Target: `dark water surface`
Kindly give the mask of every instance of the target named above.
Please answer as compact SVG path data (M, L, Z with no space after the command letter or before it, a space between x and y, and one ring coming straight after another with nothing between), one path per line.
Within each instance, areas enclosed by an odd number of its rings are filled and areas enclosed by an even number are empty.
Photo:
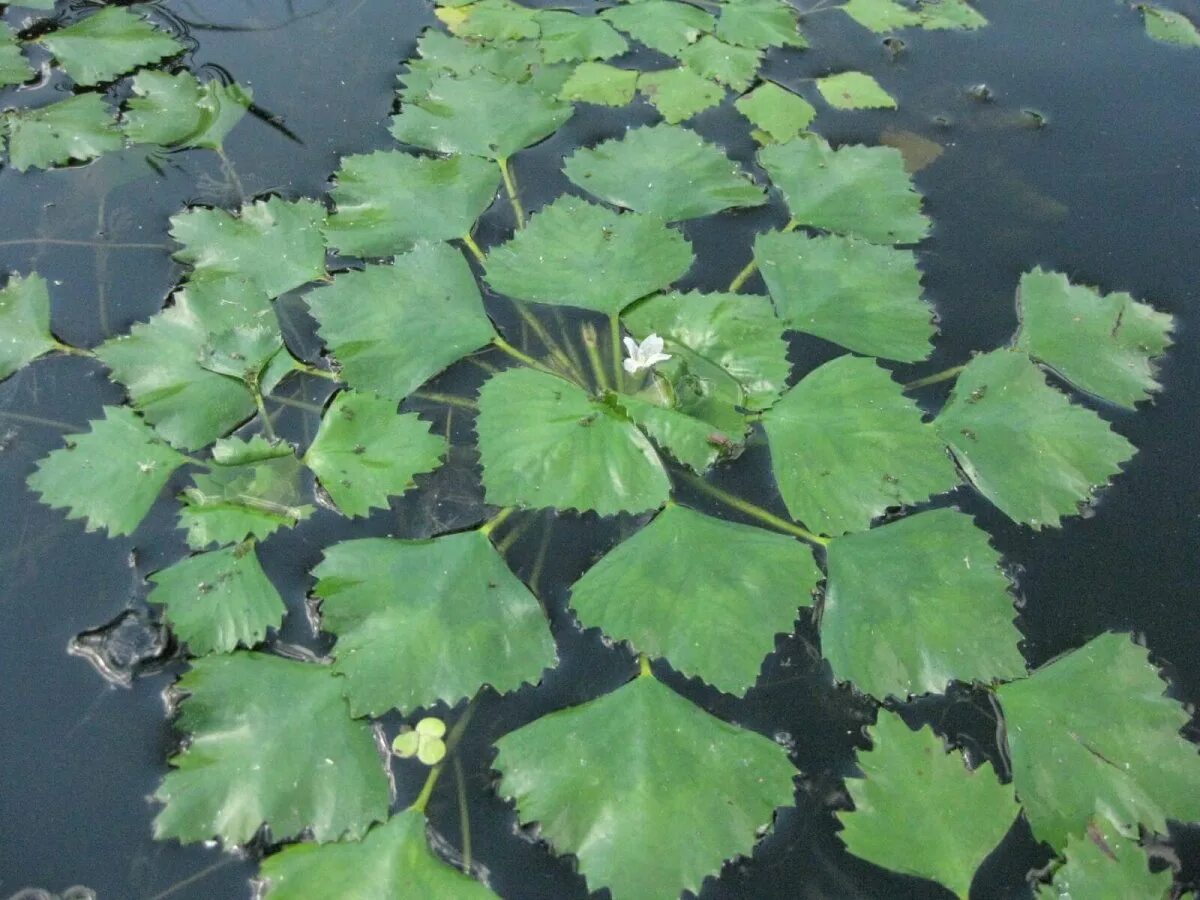
M1141 451L1089 516L1044 534L1017 527L965 488L952 498L986 527L1018 578L1025 657L1037 665L1109 628L1137 632L1172 677L1172 695L1193 705L1200 697L1200 617L1197 612L1200 478L1197 402L1200 392L1200 115L1200 53L1149 41L1135 12L1113 0L976 0L992 25L974 34L906 32L899 56L839 12L821 10L806 23L816 50L774 59L766 74L795 87L811 76L850 67L872 72L899 99L900 111L837 113L823 107L815 127L833 141L877 143L882 129L912 130L946 146L943 156L917 176L937 227L918 253L943 329L932 363L900 370L901 378L942 368L1007 341L1016 326L1013 293L1019 274L1040 263L1107 290L1126 290L1176 315L1179 325L1158 402L1135 413L1100 409ZM109 683L84 656L67 654L73 638L133 610L122 634L154 652L144 627L146 575L186 555L169 500L159 504L135 539L106 539L38 504L23 486L34 462L122 395L89 360L54 356L0 384L0 500L5 536L0 558L0 898L32 885L56 892L84 883L105 900L248 897L254 860L151 839L152 794L175 742L162 695L184 666L171 658L141 669L128 688ZM190 28L196 62L225 68L297 137L249 116L232 134L226 149L247 192L321 197L340 156L393 145L386 131L396 73L432 15L419 0L232 0L177 2L164 4ZM191 201L236 206L237 193L211 152L172 155L161 177L131 150L80 169L0 175L0 267L50 278L57 334L89 347L158 311L181 270L169 258L166 218ZM841 850L831 812L872 708L832 682L817 654L815 630L806 618L766 663L759 687L738 702L668 674L667 681L718 714L768 734L790 734L802 773L796 807L785 811L752 860L731 865L703 891L704 898L943 897L940 887L878 870ZM567 585L637 523L586 517L536 523L514 547L510 559L525 578L540 550L549 562L539 587L549 606L563 664L542 685L503 700L486 694L462 745L474 856L501 897L581 899L586 889L569 864L515 831L512 809L488 791L491 741L549 710L600 695L632 674L631 657L579 629L565 608ZM414 535L472 524L487 515L467 451L409 496L352 533ZM323 509L301 527L264 543L262 561L293 611L281 640L327 650L305 627L304 596L322 547L348 534L343 520ZM550 140L514 160L528 209L565 190L560 157L654 116L637 105L632 110L579 113ZM685 226L699 258L687 286L721 289L749 257L749 235L787 220L778 204ZM988 704L965 690L909 708L978 757L996 758ZM1029 897L1024 873L1048 860L1019 822L975 883L978 898ZM728 103L692 123L748 165L754 150ZM461 844L454 778L443 777L429 807L431 819L453 845ZM285 334L298 354L317 352L300 301L284 298ZM765 451L750 450L729 479L763 501ZM311 412L289 405L279 426L292 440L305 441L317 421ZM831 347L809 339L792 350L800 375L833 354ZM504 239L512 220L499 203L479 227L483 245ZM1180 833L1187 881L1200 880L1200 835ZM396 762L401 806L415 795L424 773ZM320 404L330 387L301 379L289 390L295 400ZM443 379L448 390L469 391L481 373L461 366ZM1176 8L1200 19L1200 0L1177 0ZM471 423L457 417L451 426L469 444ZM945 390L931 387L922 398L936 407Z

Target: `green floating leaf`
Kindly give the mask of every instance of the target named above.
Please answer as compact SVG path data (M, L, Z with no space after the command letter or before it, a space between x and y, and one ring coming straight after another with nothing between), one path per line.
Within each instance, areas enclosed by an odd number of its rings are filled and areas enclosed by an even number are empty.
M769 47L808 47L808 42L798 26L795 11L789 3L778 0L738 0L724 5L716 27L716 36L727 43L755 49L765 49Z
M166 805L154 821L155 838L192 843L217 837L227 845L248 842L265 823L273 841L283 841L309 829L317 842L361 837L372 823L387 818L390 789L369 723L352 719L341 692L342 684L329 667L241 651L196 659L176 687L188 695L181 703L177 728L191 737L183 751L170 759L173 767L154 796Z
M837 235L809 237L801 233L767 232L757 236L753 254L777 311L788 327L821 337L862 354L910 362L926 358L931 350L931 339L936 332L933 309L922 299L921 278L914 253Z
M1037 893L1038 900L1077 900L1082 897L1091 900L1128 900L1132 898L1155 898L1165 900L1170 896L1172 885L1172 871L1167 869L1152 873L1149 869L1147 856L1135 841L1123 838L1113 829L1102 829L1089 824L1085 838L1075 835L1068 836L1064 851L1066 863L1054 873L1052 884L1039 886Z
M689 242L657 217L632 213L621 214L572 196L562 196L533 216L528 226L506 243L490 251L485 267L487 280L494 290L519 300L578 307L614 315L639 298L660 290L686 273L693 261Z
M1022 276L1018 292L1018 309L1022 325L1013 344L1047 365L1078 388L1129 409L1159 389L1151 361L1169 348L1173 319L1123 292L1103 295L1093 288L1071 284L1065 275L1036 268Z
M742 696L756 681L764 658L774 649L775 635L792 633L800 606L807 606L821 574L808 548L792 538L744 525L719 520L671 503L653 521L604 557L573 585L571 603L584 627L598 627L614 639L628 641L636 652L667 659L680 673L701 678L724 692Z
M785 142L793 139L806 130L816 116L816 110L807 100L771 82L765 82L736 101L734 106L757 128L756 137L760 143Z
M608 59L626 53L629 44L608 22L598 17L551 9L541 9L536 12L536 19L541 29L540 44L545 61L549 63L600 60Z
M423 765L434 766L445 758L447 750L444 738L446 734L446 725L442 720L434 717L424 717L418 722L413 730L402 729L393 740L391 746L393 754L402 758L417 758Z
M631 332L641 340L652 333L661 336L672 359L657 366L655 371L670 382L678 410L708 423L738 441L747 429L745 411L759 411L770 407L784 390L790 369L782 322L775 317L765 298L727 293L672 293L648 298L631 309L622 319Z
M704 36L699 41L680 52L677 56L683 64L701 76L729 86L738 91L743 91L749 88L755 77L761 60L758 50L732 45L712 36Z
M233 651L239 644L249 647L262 642L268 628L278 628L286 611L281 597L263 571L252 545L242 545L194 555L150 576L155 586L147 598L150 603L163 605L165 618L178 638L186 642L191 653L195 655Z
M664 468L650 443L634 425L608 405L591 400L581 388L547 373L518 368L495 374L481 389L476 423L487 501L498 506L591 510L603 515L644 512L661 506L669 497L670 485Z
M699 40L701 36L712 32L717 22L712 15L694 6L672 0L644 0L639 2L607 9L600 14L602 18L648 47L671 56L678 56L685 48Z
M53 31L36 39L53 54L60 65L78 86L88 86L109 81L136 68L182 52L185 48L171 36L159 30L146 19L124 7L109 6L65 28Z
M7 125L9 161L12 167L21 173L32 168L47 168L74 160L84 162L122 148L124 143L112 113L100 93L84 93L35 109L12 110L3 115Z
M793 218L801 224L863 238L879 244L916 243L926 236L930 221L920 212L921 200L905 170L902 153L892 148L849 145L834 150L821 137L810 135L781 144L768 145L759 151L759 159L774 183L782 190Z
M817 88L824 98L831 106L841 109L855 109L896 108L896 101L879 84L870 74L856 72L845 72L816 79Z
M21 84L31 79L35 73L25 58L10 26L5 23L0 23L0 87Z
M563 85L560 95L564 100L616 107L625 105L632 101L638 78L637 70L621 69L604 63L584 62L579 65Z
M792 779L796 773L782 747L764 737L718 720L646 674L599 699L543 717L499 739L496 767L501 773L500 793L515 800L521 822L540 822L541 834L557 852L574 854L591 891L608 887L614 900L670 900L686 889L697 893L704 878L717 872L725 860L751 851L757 830L770 824L774 808L793 803Z
M1020 811L1010 785L1002 785L990 769L969 770L958 752L947 753L941 740L927 727L913 733L898 715L881 709L876 725L870 730L872 752L858 754L862 777L847 780L847 787L856 808L852 813L837 813L843 827L841 836L850 852L877 865L907 874L937 881L966 899L977 868L1006 835Z
M546 65L538 43L532 41L503 43L495 46L453 37L435 29L428 29L416 45L419 56L407 60L408 70L399 77L404 86L400 93L402 101L420 100L441 74L465 76L482 70L507 81L530 85L540 92L553 96L557 89L550 86L556 81L561 84L560 70L569 71L569 67Z
M1150 4L1139 4L1135 7L1143 13L1147 35L1158 41L1188 47L1200 47L1200 32L1192 22L1180 13Z
M1164 687L1155 668L1147 662L1145 649L1133 644L1125 634L1104 633L1081 648L1048 663L1023 680L1000 686L997 690L1004 714L1014 785L1036 838L1062 851L1070 835L1082 835L1091 821L1105 833L1111 828L1127 838L1137 839L1139 825L1165 835L1167 819L1185 822L1200 819L1200 794L1194 789L1200 770L1197 747L1179 734L1190 718L1186 709L1164 695Z
M192 208L171 218L171 236L184 246L174 254L175 258L194 267L190 279L195 282L217 277L238 276L253 282L272 299L325 275L325 246L322 231L325 221L325 209L312 200L285 201L273 196L267 200L244 205L237 216L220 209Z
M1015 614L1008 580L999 568L1000 555L990 547L987 534L975 526L969 516L952 509L938 509L913 515L872 530L835 539L827 547L829 580L821 623L821 648L837 679L851 681L864 692L883 699L891 695L903 701L913 694L944 693L950 681L987 683L1024 676L1025 662L1016 645L1022 637L1013 624Z
M488 889L439 858L430 848L426 833L427 824L423 813L411 808L392 816L385 824L373 826L362 840L318 845L302 843L289 846L265 859L260 872L268 884L264 900L316 900L324 897L357 898L413 897L425 900L488 900L497 896Z
M846 355L825 364L809 374L763 416L772 452L772 469L781 494L792 517L825 534L835 535L868 529L870 522L890 508L915 504L954 487L959 479L933 428L921 421L920 411L883 369L870 359Z
M705 141L693 131L679 126L662 124L628 130L621 138L608 140L592 148L581 148L565 161L564 174L576 185L611 204L656 216L668 222L705 216L733 207L761 205L767 201L764 191L716 146Z
M0 343L0 380L7 378L34 359L57 348L59 344L50 331L50 301L47 283L39 274L32 273L24 278L14 273L0 292L0 334L4 335Z
M465 38L473 38L485 41L511 41L538 38L540 31L535 10L507 0L478 0L478 2L457 6L452 15L440 16L454 35Z
M338 394L323 416L316 436L304 457L305 464L311 469L342 512L350 516L367 515L372 508L387 508L388 497L402 495L415 485L414 476L436 470L448 450L445 439L429 432L429 425L413 413L397 414L395 401L355 392L343 392Z
M133 97L128 101L123 126L126 136L133 142L156 144L177 149L194 148L221 149L226 136L243 117L252 103L251 93L236 84L226 85L215 79L202 83L188 71L172 74L144 69L134 77L132 83Z
M336 176L336 182L331 194L338 208L326 222L325 233L330 245L344 254L363 257L382 257L404 252L420 241L441 241L464 237L494 200L501 178L498 168L486 160L468 156L441 158L420 157L399 151L379 151L369 154L344 157Z
M921 21L920 16L910 8L893 0L848 0L841 7L846 14L865 27L878 33L884 33L903 28L919 25Z
M964 0L920 0L919 9L921 27L930 30L960 29L965 30L975 30L988 24L986 18L980 14Z
M187 543L194 549L239 542L250 536L263 539L282 527L291 528L311 514L313 507L303 502L308 498L302 486L303 468L289 444L269 444L261 435L247 441L231 437L215 444L212 453L212 465L209 470L195 475L192 486L185 489L182 496L183 504L179 514L180 525L187 530Z
M446 244L423 244L385 265L374 265L336 275L332 284L307 294L305 299L319 324L319 333L341 365L341 376L352 386L398 401L461 357L489 343L496 335L484 309L477 282L461 252Z
M979 491L1013 520L1037 528L1058 526L1061 517L1076 514L1136 451L1125 438L1111 431L1107 423L1092 411L1072 404L1065 395L1049 386L1040 370L1022 353L1000 350L975 357L960 376L948 402L934 423L940 435L952 449L962 469Z
M105 528L111 536L131 534L146 515L174 471L187 460L161 440L133 411L123 407L104 407L104 419L92 420L90 432L67 436L65 447L53 451L38 463L37 469L28 479L28 486L50 507L68 509L67 519L85 519L87 532Z
M725 94L725 89L685 66L675 68L643 72L638 77L637 88L651 104L655 106L667 122L673 124L686 120L720 102ZM643 0L639 5L653 0Z
M540 141L558 129L573 113L572 105L544 95L531 85L514 83L485 71L477 71L464 76L442 75L435 78L426 91L403 104L400 113L392 119L391 131L397 140L444 154L462 153L492 159L506 159L519 150Z
M617 402L634 423L661 449L677 461L698 473L703 473L717 460L723 448L723 441L729 437L715 433L711 424L672 407L654 403L636 396L621 395Z
M321 599L322 629L337 635L335 672L344 677L344 692L355 715L379 715L393 708L406 712L440 701L453 705L488 683L502 694L539 679L543 671L556 665L555 646L539 601L511 572L482 531L474 530L423 541L371 538L341 542L325 550L324 561L313 570L317 580L314 595Z
M239 378L232 378L212 368L212 339L215 335L241 333L259 337L272 355L283 347L275 313L266 295L255 286L239 278L214 279L187 285L175 293L172 304L143 324L135 325L129 333L109 340L96 349L96 355L112 372L114 378L125 386L135 406L166 440L187 450L200 448L223 436L254 413L256 405L249 387Z

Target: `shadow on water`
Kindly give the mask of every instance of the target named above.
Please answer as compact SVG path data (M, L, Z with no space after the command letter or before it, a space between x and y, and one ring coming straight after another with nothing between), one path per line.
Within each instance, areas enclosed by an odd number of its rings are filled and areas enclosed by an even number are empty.
M1006 341L1016 325L1013 293L1019 274L1039 263L1152 302L1178 317L1177 345L1165 360L1161 399L1134 414L1099 408L1140 450L1091 516L1039 535L1017 527L965 490L952 498L985 526L1017 575L1024 654L1036 665L1108 628L1136 631L1171 675L1173 695L1193 705L1200 697L1200 619L1194 615L1200 535L1196 397L1200 394L1200 258L1192 246L1200 213L1200 121L1193 112L1200 54L1152 43L1132 9L1108 0L1051 5L1031 0L977 0L992 25L974 34L905 32L903 50L827 10L806 22L820 49L771 59L768 76L801 89L812 76L851 67L874 73L901 103L898 112L821 112L815 127L835 142L923 141L942 150L917 176L937 227L918 255L943 328L929 372ZM183 668L147 621L145 576L186 553L167 504L159 504L134 542L91 533L35 502L22 483L35 461L121 395L94 362L50 357L0 384L0 503L9 536L0 552L0 759L0 897L33 885L55 892L83 883L106 899L249 897L254 860L151 839L152 795L175 741L162 694ZM165 6L191 32L195 63L220 67L253 91L262 113L235 129L226 148L246 193L321 196L340 156L392 145L386 130L397 70L432 16L419 0L226 0L218 5L179 0ZM157 173L133 150L79 169L25 174L0 170L0 267L24 272L35 268L52 281L55 329L69 342L92 346L158 310L181 270L170 260L166 219L188 202L237 205L237 187L211 153L176 154ZM752 860L729 864L702 894L710 898L941 897L939 887L879 870L843 852L830 811L848 803L840 778L851 773L871 706L831 681L807 615L766 662L759 684L742 703L662 671L671 686L726 717L787 741L802 772L796 807L785 811ZM566 586L637 522L529 514L498 535L520 577L539 581L563 661L544 683L502 700L486 693L461 749L474 855L501 896L561 900L586 896L582 879L515 824L511 808L489 791L493 739L545 712L609 691L633 671L630 653L580 629L566 606ZM354 528L354 533L412 536L473 525L487 516L471 450L463 450L416 492ZM263 545L263 564L293 612L279 640L327 650L304 624L308 573L325 545L346 535L342 520L326 510ZM653 117L637 104L630 111L581 111L551 139L514 160L528 210L570 188L560 173L562 156ZM787 220L780 204L686 224L699 259L684 287L721 290L748 259L750 235ZM986 701L964 689L905 710L998 766L994 718ZM977 878L974 897L1028 897L1024 873L1048 859L1020 821ZM300 443L310 439L330 385L299 378L274 405L280 431ZM751 167L754 149L728 103L697 116L693 126ZM430 818L452 844L460 841L456 779L445 778L429 805ZM318 352L302 302L280 300L288 343L299 354ZM470 438L470 411L408 402L450 433ZM485 375L464 363L442 377L435 388L470 395ZM498 204L479 225L481 244L503 241L512 225L508 208ZM833 355L830 347L809 339L791 348L801 374ZM761 483L766 450L750 449L731 477ZM1185 877L1200 880L1200 838L1184 834ZM397 760L400 803L415 795L422 773Z

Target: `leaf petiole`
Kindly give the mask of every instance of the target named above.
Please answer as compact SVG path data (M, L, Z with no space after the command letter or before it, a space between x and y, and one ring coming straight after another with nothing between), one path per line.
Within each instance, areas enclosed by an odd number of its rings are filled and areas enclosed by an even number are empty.
M713 485L702 478L689 472L680 472L679 476L701 492L738 511L776 529L795 536L809 543L824 547L829 544L830 539L810 531L803 527L780 517L757 505Z
M501 158L497 160L502 176L506 192L514 213L517 229L525 228L525 213L519 197L515 181L511 173L507 158Z

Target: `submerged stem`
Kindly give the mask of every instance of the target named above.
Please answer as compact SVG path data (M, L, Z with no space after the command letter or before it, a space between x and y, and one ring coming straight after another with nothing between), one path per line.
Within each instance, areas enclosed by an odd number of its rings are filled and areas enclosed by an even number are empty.
M461 240L478 262L482 264L486 262L486 256L482 250L473 238L471 234L467 233L462 236Z
M513 210L516 221L517 228L523 228L525 224L525 214L517 192L517 187L509 167L507 158L501 158L497 160L502 176L506 192Z
M614 376L614 383L616 390L621 391L623 384L623 371L621 347L621 329L619 313L615 313L610 316L610 326Z
M494 516L482 525L479 529L480 533L486 537L490 536L492 532L513 514L515 507L504 507Z
M479 696L477 692L471 699L463 713L450 731L445 741L446 749L446 757L432 768L419 794L409 808L424 813L426 806L443 768L446 762L454 751L464 729L472 716Z
M493 344L509 355L528 366L557 377L563 377L560 373L556 372L531 356L525 353L509 343L497 334L493 339Z
M728 506L779 530L795 536L809 543L821 546L828 545L829 539L808 530L801 526L786 520L751 502L726 491L711 484L700 477L684 471L681 475L693 487Z
M758 263L756 259L752 258L750 262L737 274L729 286L728 292L735 293L741 289L749 278L753 276L759 269ZM789 220L781 230L782 233L788 233L793 231L800 226L799 221L793 218Z
M265 404L261 390L254 386L252 390L258 414L262 421L263 431L268 440L273 441L276 439L276 434Z
M522 302L516 301L513 305L523 321L542 343L546 350L558 365L572 378L582 386L584 379L582 368L575 365L570 357L549 333L537 317Z
M915 390L920 388L955 378L966 368L965 364L946 369L942 371L904 384L902 389L905 391Z
M440 392L419 390L411 393L409 397L421 400L440 403L472 411L478 411L478 404L470 399Z
M85 348L78 348L55 340L53 348L57 351L65 354L89 358L95 358L95 353Z

